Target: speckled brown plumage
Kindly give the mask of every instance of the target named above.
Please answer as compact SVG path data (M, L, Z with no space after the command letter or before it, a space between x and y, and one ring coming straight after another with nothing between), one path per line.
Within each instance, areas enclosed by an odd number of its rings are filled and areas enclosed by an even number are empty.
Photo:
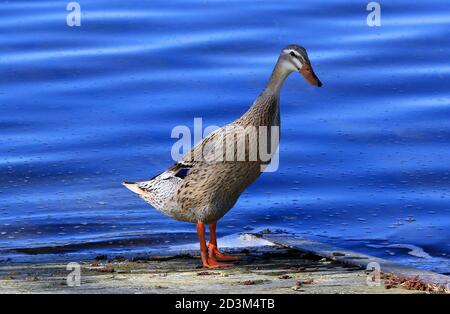
M267 163L260 158L250 159L251 155L250 146L259 144L259 140L247 134L244 157L244 161L239 161L237 150L238 145L236 135L241 135L245 132L261 126L269 127L280 126L279 96L282 83L291 72L301 70L301 60L309 60L303 48L294 45L290 45L283 49L266 87L246 113L233 122L213 132L197 145L178 162L156 177L144 182L124 183L124 185L160 211L178 220L196 223L201 222L209 224L217 221L232 208L243 191L260 176L263 165ZM268 153L273 156L276 147Z

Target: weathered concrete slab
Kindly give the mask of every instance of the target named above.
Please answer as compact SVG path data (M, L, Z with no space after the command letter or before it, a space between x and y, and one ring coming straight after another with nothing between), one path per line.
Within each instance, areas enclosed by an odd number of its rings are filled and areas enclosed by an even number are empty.
M344 264L358 266L366 269L370 263L377 263L380 267L380 272L392 274L403 278L413 279L442 288L447 291L450 286L450 277L444 275L431 272L403 266L387 260L348 250L331 246L326 244L307 239L291 234L272 234L261 234L256 235L276 244L306 252L315 254ZM373 265L370 265L371 270Z
M367 272L359 267L350 266L314 255L275 246L262 253L260 249L248 249L236 251L244 259L234 267L210 270L199 269L200 262L197 256L187 255L142 258L133 261L120 258L80 263L81 269L81 286L69 286L67 280L68 272L64 263L31 264L0 265L0 293L175 293L212 293L227 294L231 293L294 294L308 293L312 294L323 293L422 293L418 291L413 291L395 287L387 290L384 285L373 286L367 285Z

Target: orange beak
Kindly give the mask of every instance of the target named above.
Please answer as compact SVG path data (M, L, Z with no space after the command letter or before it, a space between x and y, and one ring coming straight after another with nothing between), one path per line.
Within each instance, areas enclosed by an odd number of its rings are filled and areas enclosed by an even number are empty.
M300 72L309 83L315 86L320 87L323 85L314 72L310 64L305 64L300 70Z

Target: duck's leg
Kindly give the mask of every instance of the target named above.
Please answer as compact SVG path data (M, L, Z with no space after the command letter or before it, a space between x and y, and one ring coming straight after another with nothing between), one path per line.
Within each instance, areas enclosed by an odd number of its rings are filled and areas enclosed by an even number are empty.
M208 254L208 249L206 245L205 234L205 227L203 223L199 222L197 224L197 231L200 243L201 258L202 260L203 267L210 268L229 266L232 266L232 264L219 262L214 259L209 257Z
M217 250L217 246L216 225L216 223L209 225L210 231L210 242L208 243L209 255L210 258L215 260L220 259L233 260L235 261L240 260L240 256L236 256L226 255Z

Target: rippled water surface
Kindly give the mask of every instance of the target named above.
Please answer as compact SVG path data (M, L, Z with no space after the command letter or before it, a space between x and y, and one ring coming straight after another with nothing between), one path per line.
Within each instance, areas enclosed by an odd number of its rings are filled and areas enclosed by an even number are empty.
M449 273L450 203L450 65L450 6L447 0L411 1L382 1L382 27L368 27L366 1L158 1L81 0L81 27L66 26L66 1L0 1L0 257L21 260L50 259L108 253L144 252L196 241L194 225L173 221L154 210L121 186L123 180L147 179L171 165L172 128L177 125L193 126L194 117L202 117L204 126L225 124L242 115L263 88L283 46L294 42L307 48L316 72L325 85L320 89L309 86L299 74L290 75L281 94L282 139L278 172L265 174L244 193L236 205L219 224L220 236L269 227L286 229L315 239L443 273ZM423 257L412 256L405 245L415 245L426 251Z

